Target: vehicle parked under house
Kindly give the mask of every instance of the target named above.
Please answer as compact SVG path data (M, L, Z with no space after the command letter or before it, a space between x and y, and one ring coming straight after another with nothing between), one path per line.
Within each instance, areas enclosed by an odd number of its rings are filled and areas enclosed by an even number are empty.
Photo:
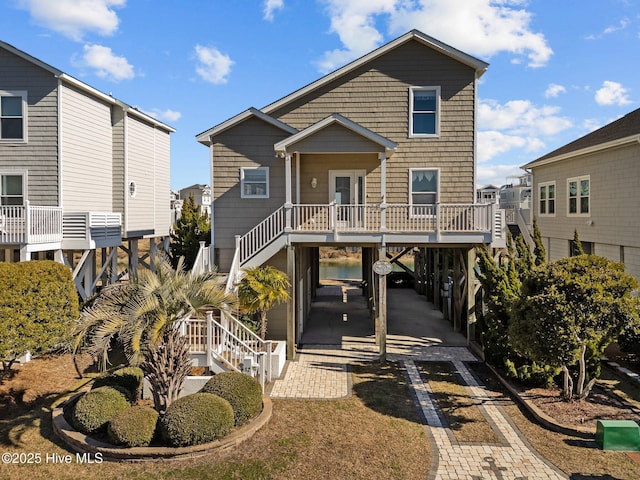
M231 286L242 268L269 263L287 272L291 283L291 302L270 312L270 338L287 340L288 357L292 359L306 323L306 317L318 280L318 249L319 245L354 246L362 247L364 293L371 301L379 347L384 354L386 326L385 284L372 271L373 262L387 257L389 247L413 250L419 255L418 288L440 295L443 273L449 273L448 258L458 279L467 278L457 293L457 329L464 329L469 338L474 337L474 246L492 242L502 235L501 219L495 205L476 203L475 185L476 115L477 84L488 64L415 30L259 110L252 107L196 136L199 142L210 148L212 167L212 244L220 271L229 272Z

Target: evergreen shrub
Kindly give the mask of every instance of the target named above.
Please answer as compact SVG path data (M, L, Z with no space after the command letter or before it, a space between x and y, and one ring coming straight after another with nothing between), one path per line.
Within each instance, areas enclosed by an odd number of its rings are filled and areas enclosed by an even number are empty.
M262 389L258 381L248 375L238 372L224 372L213 376L205 385L200 392L212 393L228 401L233 409L236 426L241 425L260 413L262 409Z
M109 423L107 431L111 443L128 447L142 447L149 446L153 439L156 429L158 418L158 412L151 407L143 405L135 405L118 412Z
M165 442L170 445L176 447L191 446L210 442L228 435L232 430L234 423L234 417L233 410L229 402L215 395L208 393L196 393L176 399L168 408L165 414L160 420L160 431Z
M120 387L113 387L105 386L90 391L81 396L78 400L73 410L72 421L72 425L79 431L86 434L99 433L105 431L108 423L114 418L117 413L129 407L128 392Z

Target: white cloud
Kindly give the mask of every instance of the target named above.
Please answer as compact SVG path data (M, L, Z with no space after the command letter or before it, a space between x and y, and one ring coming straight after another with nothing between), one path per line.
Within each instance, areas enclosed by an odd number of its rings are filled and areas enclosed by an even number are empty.
M563 86L558 84L553 84L552 82L547 88L544 94L546 98L553 98L557 97L560 93L566 93L567 89Z
M135 73L132 65L130 65L125 57L115 55L109 47L95 45L84 45L83 49L84 53L82 59L79 64L96 70L96 74L100 77L113 81L118 81L131 79L135 77Z
M170 122L174 122L180 119L182 115L180 112L174 111L170 109L162 110L156 108L151 110L147 111L148 114L157 119L163 121Z
M532 15L525 8L527 3L519 0L352 0L324 0L331 20L330 32L338 34L344 48L327 52L318 63L320 70L326 72L379 46L384 38L375 22L383 15L388 23L390 33L397 35L416 28L459 49L479 56L488 57L504 51L520 56L527 56L529 67L539 67L545 65L553 53L543 34L533 32L530 27Z
M507 176L519 176L525 173L518 165L498 164L500 165L478 165L476 175L477 186L479 187L492 184L492 185L501 186L505 184Z
M602 87L596 91L595 100L598 104L603 106L614 105L621 106L630 104L631 102L628 96L628 90L619 83L612 81L604 81Z
M60 33L76 41L80 41L86 32L92 32L102 35L112 35L118 28L119 20L113 8L125 6L127 0L18 0L18 7L27 10L35 23Z
M545 138L556 134L573 126L571 121L565 117L561 116L559 107L551 106L537 106L527 100L514 100L501 104L491 99L484 99L479 102L478 111L478 162L487 162L494 158L514 150L522 150L529 153L542 151L546 146Z
M516 134L533 136L538 135L552 135L560 132L572 126L572 122L568 119L559 115L560 108L555 106L546 106L538 107L528 100L517 100L509 101L502 105L493 100L488 99L479 101L479 129L506 130Z
M231 71L231 68L234 63L228 55L222 53L214 47L205 47L197 44L195 48L196 55L199 63L196 67L196 71L201 78L206 81L215 84L223 84L228 81L228 77Z
M264 19L269 21L273 21L274 17L274 13L276 10L280 10L284 8L284 0L265 0L264 5Z
M625 18L620 21L618 25L612 25L604 29L601 33L588 35L586 38L588 40L594 40L599 39L607 35L623 30L627 28L631 22L626 18Z
M379 46L383 39L383 35L375 28L375 17L382 14L393 14L396 0L352 0L347 2L343 0L323 0L327 5L327 11L331 19L330 32L338 35L344 47L343 49L337 49L326 52L316 64L321 72L326 73L352 60L365 54Z

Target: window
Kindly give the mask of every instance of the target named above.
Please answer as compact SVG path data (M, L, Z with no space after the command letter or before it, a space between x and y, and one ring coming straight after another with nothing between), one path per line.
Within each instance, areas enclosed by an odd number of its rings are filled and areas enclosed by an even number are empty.
M269 198L269 171L268 167L258 167L256 168L241 168L241 198Z
M410 112L409 116L410 136L421 137L437 137L439 134L439 117L440 87L412 87L409 91Z
M26 92L8 91L0 91L0 141L7 142L26 141Z
M568 179L568 215L579 215L588 216L590 213L590 178L588 175L583 177L573 178Z
M24 178L22 174L0 174L0 205L7 206L24 205Z
M435 214L434 207L438 200L439 173L437 169L410 169L410 192L411 214L415 216L418 215L431 215Z
M137 193L137 186L134 180L129 183L128 190L129 196L134 199Z
M539 215L555 215L555 198L556 200L555 182L548 182L539 184Z

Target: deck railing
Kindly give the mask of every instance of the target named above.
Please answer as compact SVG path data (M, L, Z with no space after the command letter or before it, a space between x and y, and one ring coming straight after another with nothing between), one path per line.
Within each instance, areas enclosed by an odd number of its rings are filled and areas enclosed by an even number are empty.
M272 379L271 364L272 342L262 340L228 312L222 312L218 319L214 317L213 312L207 312L206 319L190 318L181 323L182 334L187 337L191 353L200 354L205 353L209 362L215 360L224 365L227 369L246 373L256 378L264 389L264 385Z
M281 207L246 234L237 237L236 255L234 259L235 273L254 255L286 231L298 233L379 233L383 232L396 233L463 233L491 233L494 227L494 214L495 204L436 204L424 205L388 204L340 205L332 202L331 204L303 204ZM235 276L230 276L230 282L235 281Z
M58 242L62 241L62 207L31 206L27 201L27 205L15 206L0 206L0 244L37 244Z

